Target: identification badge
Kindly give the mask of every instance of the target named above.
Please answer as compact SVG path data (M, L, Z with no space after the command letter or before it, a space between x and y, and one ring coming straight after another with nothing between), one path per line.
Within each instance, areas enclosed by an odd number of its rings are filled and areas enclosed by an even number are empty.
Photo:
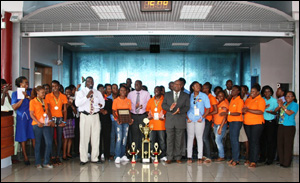
M154 111L157 112L157 108L155 108Z
M159 114L158 113L154 113L154 120L159 120Z
M59 109L58 106L55 106L54 109L57 110Z
M194 114L195 116L199 116L200 114L200 113L199 109L195 107L194 110Z

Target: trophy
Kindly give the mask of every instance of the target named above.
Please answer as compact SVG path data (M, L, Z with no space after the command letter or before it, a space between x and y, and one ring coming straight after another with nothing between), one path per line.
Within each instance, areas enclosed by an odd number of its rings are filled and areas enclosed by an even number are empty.
M151 154L155 156L155 159L153 163L156 164L160 163L158 161L158 157L162 152L160 149L158 153L158 145L157 141L154 145L155 152L154 153L152 149L151 152Z
M151 129L148 124L149 124L149 120L148 118L144 118L143 123L144 121L145 125L144 128L140 123L139 127L141 131L145 136L142 140L142 163L150 163L150 140L148 136L149 136L151 131L152 131L153 127Z
M134 164L136 163L135 156L136 155L139 153L139 150L136 150L135 152L135 142L133 142L131 146L132 150L132 151L131 153L129 148L128 153L130 155L132 155L132 159L131 163Z

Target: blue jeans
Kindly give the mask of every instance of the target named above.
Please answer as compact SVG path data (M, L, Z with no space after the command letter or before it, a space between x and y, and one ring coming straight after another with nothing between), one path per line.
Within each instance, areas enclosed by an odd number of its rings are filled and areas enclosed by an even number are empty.
M49 164L51 151L52 151L53 133L53 128L48 126L46 127L39 128L38 125L34 125L33 128L34 133L35 137L35 164L37 165L41 164L40 148L41 148L42 137L44 137L45 143L44 164L45 165Z
M229 127L230 139L232 150L232 157L233 161L239 161L240 149L239 142L239 138L240 130L242 126L242 122L236 121L232 122L229 122Z
M221 135L218 134L218 128L222 125L214 125L215 143L216 142L218 150L218 154L220 158L224 158L225 156L223 142L223 138L224 138L227 127L227 123L226 125L225 123L222 129Z
M128 132L129 128L129 124L128 123L119 125L115 120L113 123L116 123L116 131L117 137L115 149L115 157L120 157L120 158L124 156L125 155L127 140Z
M166 155L166 131L164 130L160 130L158 131L151 131L150 136L151 146L151 150L155 151L154 147L154 143L158 141L159 146L158 149L161 149L162 153L161 153L160 157L165 157Z
M111 114L112 125L110 139L110 155L114 156L115 154L116 138L116 128L117 126L115 125L119 125L117 123L112 116Z

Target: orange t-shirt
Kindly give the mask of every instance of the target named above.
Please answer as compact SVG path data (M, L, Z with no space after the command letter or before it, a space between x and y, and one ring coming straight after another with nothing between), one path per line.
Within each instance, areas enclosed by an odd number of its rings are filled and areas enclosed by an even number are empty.
M152 98L148 101L146 109L147 112L151 111L153 118L154 116L154 113L156 113L160 114L162 110L164 115L166 114L166 111L162 109L162 103L164 99L164 98L162 95L159 101L155 100L155 97ZM150 119L149 126L152 125L153 125L153 130L157 131L166 130L165 125L165 117L164 120L154 120L154 118L151 121ZM157 103L157 111L155 111L156 106L155 103Z
M210 93L208 96L208 99L209 97L211 107L210 108L210 112L212 112L214 110L213 105L217 105L218 103L218 102L214 96ZM212 121L213 117L212 115L207 115L205 119L209 120L207 121ZM207 110L205 107L205 112Z
M44 114L46 114L46 105L45 108L45 112L42 106L42 103L37 100L37 98L34 98L34 99L30 101L29 107L29 111L34 111L34 115L37 120L38 120L42 123L44 123L44 118L45 120ZM32 123L32 125L36 125L38 124L37 122L33 120Z
M250 109L255 110L261 110L263 113L265 110L266 104L265 100L260 96L262 95L258 95L256 98L252 99L252 97L250 97L246 100L245 105L246 106ZM253 125L264 124L265 122L263 114L259 115L248 112L244 115L244 124L247 125Z
M113 100L112 110L117 111L119 109L127 109L131 110L131 103L130 99L126 98L125 99L121 99L120 97L117 98ZM114 114L118 115L117 113Z
M227 109L229 108L229 104L228 101L224 100L220 103L219 103L217 107L218 107L218 113L214 115L213 116L214 120L214 124L218 125L222 125L221 124L225 116L220 116L220 113L225 112L227 112L221 108L224 107L228 108Z
M241 96L237 96L234 100L234 98L231 99L229 106L229 112L231 113L235 113L237 112L241 114L238 116L236 116L228 115L228 122L230 122L237 121L242 122L243 120L242 110L244 106L244 101L239 97Z
M58 99L54 96L53 92L48 94L47 94L45 98L45 104L47 107L49 103L50 105L50 110L52 117L63 117L62 110L62 108L63 104L67 104L68 102L66 95L59 93L59 95ZM57 107L59 108L56 108Z

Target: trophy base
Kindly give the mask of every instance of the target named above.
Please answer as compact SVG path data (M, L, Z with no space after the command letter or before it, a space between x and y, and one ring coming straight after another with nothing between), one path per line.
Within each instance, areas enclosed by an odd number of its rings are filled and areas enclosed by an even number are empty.
M159 164L159 162L157 161L152 162L155 164Z
M142 163L150 163L150 159L142 159Z
M132 164L136 164L136 161L132 162L130 163Z

